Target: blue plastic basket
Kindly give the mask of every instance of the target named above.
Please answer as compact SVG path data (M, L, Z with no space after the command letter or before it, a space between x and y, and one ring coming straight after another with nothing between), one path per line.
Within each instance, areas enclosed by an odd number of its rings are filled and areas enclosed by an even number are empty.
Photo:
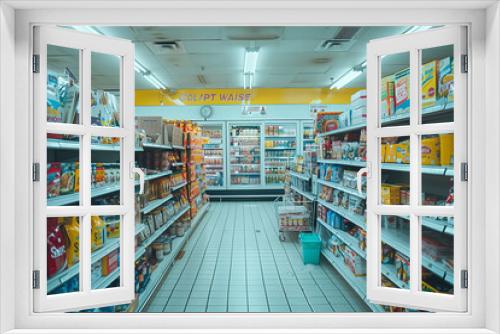
M301 242L302 250L303 264L314 264L319 265L320 261L321 240L318 234L312 233L300 233L299 238Z

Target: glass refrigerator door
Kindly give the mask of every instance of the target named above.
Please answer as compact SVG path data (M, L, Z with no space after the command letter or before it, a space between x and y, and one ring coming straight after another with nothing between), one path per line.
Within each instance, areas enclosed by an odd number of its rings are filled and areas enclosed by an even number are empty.
M308 151L308 147L309 147L314 144L314 127L312 122L306 122L302 123L302 146L303 144L302 151L304 152Z
M208 143L203 144L204 161L207 185L209 189L215 189L224 187L224 152L223 129L223 124L212 124L210 125L202 125L202 136L209 138Z
M273 124L265 124L265 140L264 144L265 150L265 177L266 185L273 186L280 186L284 184L286 172L286 169L290 164L296 154L297 146L297 127L296 123L283 124L275 123Z
M229 159L230 166L229 170L230 176L230 186L261 186L261 152L260 133L261 129L260 125L234 125L229 125Z

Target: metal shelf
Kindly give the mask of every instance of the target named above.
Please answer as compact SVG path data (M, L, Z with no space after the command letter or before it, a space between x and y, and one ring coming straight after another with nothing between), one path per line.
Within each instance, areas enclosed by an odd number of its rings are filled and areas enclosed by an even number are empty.
M296 150L296 148L282 147L269 147L265 148L265 150Z
M206 212L208 208L209 204L207 204L197 212L198 213L191 223L191 228L185 233L184 237L173 239L172 252L167 255L160 263L157 267L155 271L151 274L150 281L146 288L143 292L138 295L138 306L136 312L141 312L147 304L156 289L161 282L165 274L170 266L172 265L180 251L183 247L185 243L189 238L196 227L203 217Z
M294 186L291 186L291 189L296 192L307 198L312 201L316 200L315 199L315 195L312 194L312 193L304 191L299 189ZM282 184L284 183L280 183L278 184Z
M76 141L61 139L47 138L47 148L55 150L80 150L80 142ZM91 150L96 151L120 151L120 144L91 144ZM143 147L136 147L135 151L143 151Z
M167 197L151 201L148 205L141 209L141 213L146 214L152 211L162 205L174 197L170 194Z
M172 187L171 186L171 190L172 192L176 191L181 188L185 186L186 184L187 186L187 181L184 181L179 184Z
M334 188L358 197L361 198L366 199L367 196L365 192L360 194L356 189L349 188L344 186L339 183L327 181L320 179L317 180L318 183L329 187Z
M306 181L309 181L310 179L310 175L307 175L300 173L292 171L289 171L290 175Z
M351 166L358 167L366 167L366 163L365 161L347 160L326 159L325 159L318 159L318 163L334 164L341 165Z
M143 241L143 243L136 250L135 254L135 258L136 260L140 258L145 252L146 248L148 247L160 236L174 223L187 212L190 208L189 204L188 206L186 206L177 213L172 217L163 225L153 233L150 237Z
M359 130L366 127L366 123L361 123L363 124L359 124L347 127L341 128L334 130L318 134L318 137L323 137L333 135L340 134L357 130Z
M349 211L339 207L334 206L332 203L330 203L318 198L318 203L324 206L347 219L356 225L360 227L365 230L366 230L366 226L365 217L363 216L358 215L350 213Z
M353 250L363 258L366 259L366 251L361 249L358 245L359 241L348 233L344 231L337 229L334 228L330 225L329 225L321 219L317 218L317 221L328 230L335 235L350 248Z
M420 167L423 174L439 175L448 176L454 176L454 166L438 166L424 165ZM406 172L410 171L410 164L390 163L381 163L381 169L386 170Z

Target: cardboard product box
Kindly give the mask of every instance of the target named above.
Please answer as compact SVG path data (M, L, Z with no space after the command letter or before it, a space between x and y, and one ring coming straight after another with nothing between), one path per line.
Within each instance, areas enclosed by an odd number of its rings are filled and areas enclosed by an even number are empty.
M144 130L147 136L152 143L163 144L163 122L162 117L154 116L136 116L136 128Z
M387 144L381 144L380 147L380 153L381 155L380 160L381 158L380 162L386 162L386 154Z
M102 258L101 265L101 275L103 276L107 276L118 268L119 258L119 249L115 249L110 253Z
M351 95L351 103L359 99L364 99L366 100L367 95L367 91L364 89L356 92L355 94Z
M440 162L442 166L449 166L454 164L454 135L452 134L441 134L439 135L440 143Z
M385 150L385 162L390 163L396 163L397 161L397 144L385 144L386 149Z
M380 109L381 118L387 118L395 113L395 76L393 75L382 78L381 83Z
M355 109L359 108L364 107L366 108L367 104L367 100L366 96L359 98L355 100L352 100L350 104L351 108L351 109Z
M350 125L350 113L348 110L347 112L343 112L339 117L339 127L341 128L345 127L349 127Z
M391 205L395 205L393 204L399 205L400 203L400 196L401 186L395 185L386 184L382 184L381 189L381 202L382 204Z
M362 257L352 250L350 248L346 247L344 251L344 262L351 271L355 276L362 276L366 275L366 263Z
M437 72L438 62L435 60L422 65L422 76L421 80L422 98L422 108L427 108L436 105L437 97Z
M454 76L453 71L454 63L452 57L447 57L439 60L438 83L438 98L447 98L448 101L454 101Z
M421 149L422 155L421 159L422 161L422 165L441 165L440 154L440 137L428 137L421 140Z
M401 143L395 144L396 154L396 163L400 163L409 164L410 162L410 150L409 143L407 142L403 142Z
M365 124L367 121L367 111L366 106L363 106L356 109L351 109L351 114L350 118L352 126L360 124Z
M183 135L182 130L178 127L172 124L164 124L164 134L165 140L169 143L167 144L178 145L183 146Z
M410 109L410 69L408 68L395 73L395 108L396 114L404 114L409 113Z
M319 133L330 131L338 129L339 125L339 118L342 113L343 112L318 112L316 116L316 132Z

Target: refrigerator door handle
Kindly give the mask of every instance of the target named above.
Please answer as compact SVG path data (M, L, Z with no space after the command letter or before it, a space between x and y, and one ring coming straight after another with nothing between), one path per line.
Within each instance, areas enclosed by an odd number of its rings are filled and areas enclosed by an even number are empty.
M144 172L141 168L135 167L135 162L132 162L131 165L131 177L134 178L135 178L135 174L138 174L139 176L139 194L141 194L141 196L144 192L145 176Z

